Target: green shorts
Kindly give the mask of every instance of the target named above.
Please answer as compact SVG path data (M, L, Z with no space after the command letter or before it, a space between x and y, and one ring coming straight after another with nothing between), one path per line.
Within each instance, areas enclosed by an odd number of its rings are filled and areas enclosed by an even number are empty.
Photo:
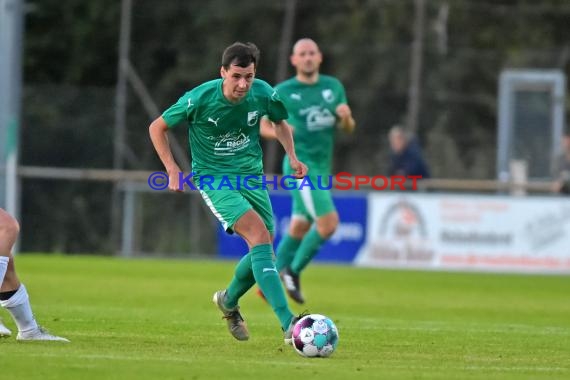
M297 180L297 185L295 189L291 191L293 199L292 210L292 218L300 218L311 222L324 215L337 210L336 209L332 197L331 191L326 189L320 189L317 185L319 182L317 176L308 176L314 188L313 190L310 186L303 186L300 190L299 188L302 180ZM328 187L325 176L321 176L320 180L324 185L319 187Z
M234 178L227 176L202 176L194 175L194 182L206 204L228 233L233 233L233 228L236 222L248 211L252 209L259 215L269 232L273 235L274 227L273 212L269 196L267 189L263 189L262 183L260 179L256 179L248 181L248 185L249 189L243 186L243 180Z

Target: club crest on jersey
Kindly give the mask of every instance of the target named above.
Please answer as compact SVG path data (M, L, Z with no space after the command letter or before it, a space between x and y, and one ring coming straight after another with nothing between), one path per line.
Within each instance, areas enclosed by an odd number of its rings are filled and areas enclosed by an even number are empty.
M332 103L334 100L334 95L332 90L330 89L326 89L322 91L322 95L324 100L329 103Z
M247 125L250 126L254 126L257 124L259 117L259 112L257 111L250 111L252 112L248 112L247 121Z

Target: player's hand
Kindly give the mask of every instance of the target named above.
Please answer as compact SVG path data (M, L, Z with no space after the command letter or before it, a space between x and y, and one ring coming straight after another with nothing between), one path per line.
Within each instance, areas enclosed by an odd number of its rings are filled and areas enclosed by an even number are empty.
M294 172L293 175L297 178L303 178L307 175L308 171L308 169L306 165L300 161L296 159L290 158L290 165Z
M169 191L178 192L183 192L183 189L180 188L180 175L179 177L180 170L179 168L175 168L171 170L166 171L169 177L169 182L168 187Z
M350 107L346 104L341 104L337 106L336 111L337 116L341 119L345 119L351 117L352 115Z
M340 104L336 109L336 113L339 118L339 127L345 131L345 132L349 133L353 132L355 128L355 124L351 111L350 107L346 104Z

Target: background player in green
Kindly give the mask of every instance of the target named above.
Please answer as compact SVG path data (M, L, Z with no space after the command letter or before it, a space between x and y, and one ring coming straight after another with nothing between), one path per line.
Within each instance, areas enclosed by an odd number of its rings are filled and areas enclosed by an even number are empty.
M352 132L356 126L348 103L344 88L338 79L319 73L322 55L316 43L310 39L300 39L294 46L290 61L296 70L296 76L277 85L276 88L289 113L288 121L294 129L294 139L298 158L309 166L311 182L317 186L317 175L327 179L331 173L333 148L337 127L347 132ZM298 303L305 303L300 287L300 275L322 245L335 231L339 222L339 217L333 202L330 190L312 189L305 186L300 190L292 190L293 204L291 222L288 234L283 237L277 249L277 267L289 296ZM262 136L276 139L276 128L265 118L262 122ZM287 155L283 164L283 174L292 174L293 168L289 165Z
M180 191L180 169L173 158L167 139L167 129L183 123L188 129L195 184L200 188L205 175L215 176L214 190L205 187L199 191L206 203L228 232L236 232L246 240L250 250L238 263L234 276L227 289L216 292L212 298L227 320L230 332L237 340L248 340L249 333L239 310L238 301L256 282L263 291L277 316L284 332L286 343L290 343L292 327L299 317L294 317L289 308L273 259L272 239L273 231L273 214L267 190L262 188L252 189L242 186L238 189L236 182L247 175L259 176L263 173L262 152L259 142L260 136L260 119L265 115L276 124L276 136L288 154L290 165L295 176L301 179L307 172L307 167L297 159L290 128L285 120L288 114L275 90L265 82L254 78L260 53L255 45L236 42L224 50L222 58L221 78L207 82L189 91L152 123L149 129L152 142L169 176L169 190ZM233 185L217 189L222 180Z

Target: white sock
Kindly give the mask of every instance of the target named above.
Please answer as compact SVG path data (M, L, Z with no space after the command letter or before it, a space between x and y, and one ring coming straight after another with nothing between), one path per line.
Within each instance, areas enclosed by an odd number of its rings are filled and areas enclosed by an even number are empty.
M9 257L5 256L0 256L0 287L2 284L4 279L5 273L6 273L9 261Z
M24 285L20 283L20 286L15 294L7 300L1 300L0 305L6 309L12 316L18 328L19 332L26 333L37 329L38 325L32 312L28 294Z

